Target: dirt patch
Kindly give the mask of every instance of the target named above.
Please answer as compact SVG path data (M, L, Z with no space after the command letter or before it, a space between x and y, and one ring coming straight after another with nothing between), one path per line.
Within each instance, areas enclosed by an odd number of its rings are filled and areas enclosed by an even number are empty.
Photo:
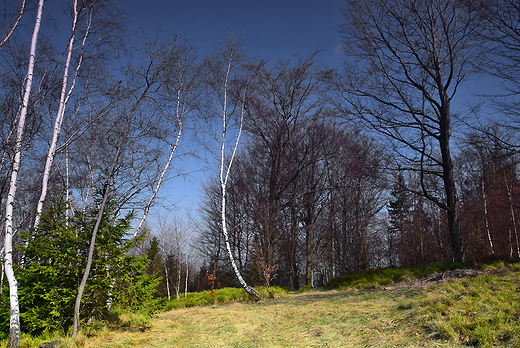
M488 272L471 269L457 269L452 271L448 270L441 272L434 273L427 277L420 279L416 279L400 283L394 286L386 287L383 289L386 291L398 291L411 289L422 288L428 287L434 284L445 282L455 279L459 279L478 276L479 275L487 273Z

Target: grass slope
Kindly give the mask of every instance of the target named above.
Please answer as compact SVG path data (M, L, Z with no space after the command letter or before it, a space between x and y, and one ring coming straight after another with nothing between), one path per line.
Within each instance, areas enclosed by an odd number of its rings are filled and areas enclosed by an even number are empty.
M487 347L520 347L520 263L498 263L484 267L489 273L476 277L448 281L425 287L397 287L386 292L376 280L370 282L371 289L349 289L280 294L273 300L263 300L257 303L237 302L177 309L158 314L154 320L143 325L141 331L137 328L124 330L100 330L92 337L80 336L75 343L70 339L63 340L59 347L276 347L464 347L470 346ZM25 338L22 347L35 347L40 341L34 338ZM7 342L1 342L0 347L5 347Z

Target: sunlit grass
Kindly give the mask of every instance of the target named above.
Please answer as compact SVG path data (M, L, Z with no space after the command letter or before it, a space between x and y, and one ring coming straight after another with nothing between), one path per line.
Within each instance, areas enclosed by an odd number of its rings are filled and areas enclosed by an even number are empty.
M457 265L453 263L436 263L414 268L404 268L400 269L396 268L380 269L369 270L351 274L336 278L331 279L327 284L327 288L336 289L348 289L352 288L359 289L381 289L387 286L391 286L404 281L408 281L414 279L423 278L437 272L456 269Z
M101 326L94 332L83 331L77 339L64 338L58 347L237 347L465 347L520 347L520 263L497 262L489 265L482 265L481 269L491 272L477 277L454 280L420 288L397 288L385 291L378 285L384 277L374 277L363 290L356 289L296 292L288 293L279 288L275 300L249 301L240 289L223 289L221 293L192 294L180 308L158 314L152 321L135 314L121 312L119 326ZM51 335L40 338L23 336L22 347L37 347L39 343L58 338ZM5 340L0 347L6 347Z
M270 301L262 301L258 303L231 303L220 305L179 309L159 314L147 332L121 332L103 331L98 336L81 342L84 347L249 347L315 347L320 346L343 347L357 347L369 345L374 347L413 346L434 346L420 333L420 328L404 322L408 311L398 310L391 294L368 291L351 291L337 292L330 291L292 294Z
M483 347L507 346L520 347L520 274L517 270L506 275L496 276L487 274L471 279L454 280L448 283L431 287L426 294L414 300L417 310L416 315L427 329L431 337L436 337L468 345Z

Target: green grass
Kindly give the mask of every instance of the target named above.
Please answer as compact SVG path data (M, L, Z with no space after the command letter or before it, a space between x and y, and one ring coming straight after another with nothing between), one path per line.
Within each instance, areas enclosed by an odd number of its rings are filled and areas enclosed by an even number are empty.
M416 309L413 316L419 319L431 337L436 337L458 343L481 347L490 347L501 346L520 347L520 272L518 271L520 264L498 267L499 275L485 274L475 278L450 281L446 284L434 285L411 302Z
M424 278L434 273L457 268L457 264L451 263L436 263L415 268L407 268L399 269L393 268L369 270L355 273L332 279L327 283L326 288L333 289L348 289L352 288L357 289L381 289L387 286L391 286L401 282L416 279Z
M173 298L165 303L165 310L184 308L189 308L197 306L203 306L233 302L249 302L250 300L246 291L241 288L223 288L214 290L214 292L208 290L201 292L191 292L187 294L187 297L181 296L179 300ZM274 292L275 296L285 295L288 291L280 287L269 287L270 291ZM261 298L267 298L268 294L266 288L260 287L255 289L260 293Z
M366 282L358 274L348 280L352 287L345 290L345 277L339 290L290 292L275 287L277 294L275 300L266 300L267 292L261 302L251 302L242 290L228 288L214 292L194 293L179 302L183 306L159 314L152 320L120 313L121 322L119 327L100 327L90 338L85 330L75 341L70 338L62 340L60 347L200 347L315 347L323 346L346 347L520 347L520 262L495 262L479 267L489 272L476 277L447 281L427 287L410 288L400 287L385 291L381 289L384 283L391 285L399 279L412 279L417 275L423 277L440 270L438 265L412 270L366 271ZM49 334L43 338L23 336L22 347L36 347L40 343L58 338ZM0 347L6 347L5 341L0 343Z

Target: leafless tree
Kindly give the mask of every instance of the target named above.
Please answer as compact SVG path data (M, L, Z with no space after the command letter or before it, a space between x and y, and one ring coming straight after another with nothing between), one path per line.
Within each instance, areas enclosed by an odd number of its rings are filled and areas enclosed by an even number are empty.
M520 30L518 26L518 22L520 17L520 4L514 0L500 0L498 1L479 1L475 3L475 11L479 14L482 21L486 23L486 30L482 32L482 38L489 46L484 63L478 66L486 72L490 73L501 80L501 84L503 91L491 96L492 101L500 114L501 118L507 117L511 122L507 123L518 131L518 124L520 121L520 114L517 107L519 102L520 92ZM503 144L507 146L518 145L517 144Z
M453 113L451 105L461 84L473 70L471 62L478 57L480 46L478 35L482 30L482 23L465 2L450 0L416 1L407 0L393 1L347 0L341 11L345 20L341 28L344 40L344 51L347 56L345 73L334 83L347 105L350 113L358 117L369 127L390 140L394 145L395 152L401 157L403 168L419 170L421 187L418 192L436 204L447 212L450 242L453 260L460 262L464 259L464 245L459 223L458 205L452 159L451 138L453 130ZM437 192L429 183L438 182L442 185L444 193Z
M236 36L228 38L210 54L205 57L202 68L202 76L204 80L205 92L208 99L204 129L213 130L208 133L211 137L216 139L219 145L219 150L212 153L217 160L219 165L218 175L220 187L221 227L228 256L233 270L240 284L253 299L260 300L260 295L256 290L246 283L238 268L231 248L227 222L227 188L233 162L237 153L239 142L243 132L244 118L246 111L246 100L249 84L241 77L241 70L245 58L242 49L242 40Z
M47 194L50 174L53 162L55 157L59 134L60 134L66 110L67 104L75 87L78 74L83 60L83 56L92 20L92 14L94 2L87 2L85 7L82 7L86 4L79 4L77 0L74 0L72 8L73 10L71 32L66 52L67 52L64 64L64 69L58 110L56 114L51 140L42 179L42 187L40 197L37 205L34 226L36 229L38 227L43 207ZM69 82L69 72L72 61L72 55L76 36L79 31L79 23L81 19L82 12L87 12L85 18L87 22L80 47L76 47L80 52L77 65L74 70L74 75ZM70 87L67 86L70 81Z
M162 90L157 98L157 106L163 120L163 126L169 130L159 139L168 145L170 151L157 179L151 194L144 208L144 213L133 235L138 235L141 227L145 221L162 185L163 181L167 179L166 175L170 167L185 128L190 126L191 121L195 121L191 117L196 104L195 67L195 50L183 37L176 37L170 41L163 42L158 38L154 44L149 46L146 51L150 59L161 60L161 65L164 83Z
M278 225L281 211L286 207L289 188L296 182L303 170L314 163L309 154L317 150L303 141L306 127L318 123L327 115L322 99L317 96L321 90L323 69L313 61L317 52L306 58L299 58L295 64L288 61L278 61L272 66L266 60L250 65L249 69L252 75L252 87L251 96L248 100L247 129L254 144L249 151L249 155L256 158L259 167L251 170L266 179L265 187L260 194L256 207L257 239L259 256L269 269L275 265L276 240L279 236ZM307 229L311 233L312 227Z
M87 160L97 156L95 160L87 163L89 168L96 166L99 171L96 180L103 180L103 198L97 207L98 219L93 230L86 267L79 287L75 305L74 315L73 336L77 335L79 328L79 316L82 294L89 275L97 234L107 200L112 197L117 198L116 204L119 210L128 208L133 198L139 194L148 183L146 179L150 165L158 155L157 150L145 147L156 136L156 132L167 131L160 127L164 109L156 106L166 85L170 64L171 52L158 41L149 43L141 52L141 59L136 62L132 60L120 68L126 79L110 86L105 106L100 110L104 115L100 122L92 125L90 135L86 141L92 142L87 147ZM107 121L113 125L107 130L101 130L101 126L106 128ZM168 167L159 169L161 178ZM157 193L158 188L156 183L152 196ZM174 101L174 110L178 107ZM168 158L172 157L170 152Z

